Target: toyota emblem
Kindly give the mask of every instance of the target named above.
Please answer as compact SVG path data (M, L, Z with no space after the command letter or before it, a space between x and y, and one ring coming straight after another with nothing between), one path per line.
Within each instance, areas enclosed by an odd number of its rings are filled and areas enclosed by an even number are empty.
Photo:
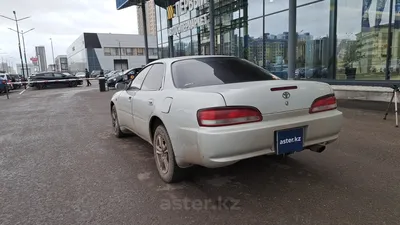
M282 95L283 98L285 99L289 99L290 97L290 93L288 92L284 92Z

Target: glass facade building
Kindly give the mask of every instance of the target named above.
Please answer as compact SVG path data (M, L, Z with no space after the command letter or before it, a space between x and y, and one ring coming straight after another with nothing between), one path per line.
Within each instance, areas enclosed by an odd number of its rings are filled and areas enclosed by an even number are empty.
M297 0L297 15L296 30L297 34L296 57L296 77L308 79L330 79L343 80L347 79L364 80L400 80L400 0ZM288 66L289 14L289 0L214 0L214 22L215 54L238 56L265 68L281 77L286 78ZM158 54L159 58L193 55L203 55L210 54L210 28L209 21L204 25L193 19L202 15L210 14L209 0L160 0L156 0L157 36ZM170 29L178 27L178 31Z

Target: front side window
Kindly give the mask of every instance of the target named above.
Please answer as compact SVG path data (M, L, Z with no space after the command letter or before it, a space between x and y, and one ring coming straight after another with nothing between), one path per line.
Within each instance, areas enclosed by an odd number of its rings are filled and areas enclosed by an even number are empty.
M142 86L143 82L146 77L147 73L148 73L152 66L153 65L151 65L147 67L142 70L136 77L131 84L130 87L134 87L140 89Z
M220 57L210 57L208 58L204 58L190 59L178 61L172 64L172 74L174 85L178 88L185 88L205 86L226 84L235 83L270 80L275 80L279 78L262 68L246 60L238 58Z
M160 90L162 86L162 83L164 75L164 64L154 64L151 69L148 73L146 77L142 87L141 90L146 91L153 91Z

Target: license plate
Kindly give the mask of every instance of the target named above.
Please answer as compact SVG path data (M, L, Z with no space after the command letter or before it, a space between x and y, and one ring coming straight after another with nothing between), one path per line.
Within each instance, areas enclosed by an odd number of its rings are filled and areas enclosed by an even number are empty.
M276 150L276 154L281 155L281 154L285 154L302 151L303 149L304 128L302 126L301 128L297 128L278 131L276 133L276 144L275 142Z

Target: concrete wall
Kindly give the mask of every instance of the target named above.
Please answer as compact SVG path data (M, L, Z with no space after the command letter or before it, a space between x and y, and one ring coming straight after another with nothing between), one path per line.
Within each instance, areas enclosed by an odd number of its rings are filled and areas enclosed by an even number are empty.
M104 48L144 48L144 35L122 34L97 33L101 48L90 49L91 54L93 57L93 49L101 68L105 70L114 70L114 59L124 59L128 60L128 68L140 67L146 64L145 56L126 56L112 55L112 56L104 54ZM70 71L73 72L84 71L85 68L89 68L88 61L88 51L90 50L85 48L85 43L84 36L82 33L70 46L67 50L68 62ZM148 42L149 48L157 48L156 36L148 36ZM157 59L157 55L151 55L150 53L149 59ZM92 61L94 60L92 56L90 60L92 67L93 67ZM157 53L156 51L153 52Z
M144 48L144 36L140 35L122 34L98 34L99 39L102 47L101 49L95 49L96 54L100 63L101 67L106 70L114 70L114 59L128 59L128 68L140 67L146 64L145 56L104 56L104 48L107 47L115 48L119 48L119 43L121 46L121 48ZM156 36L148 36L148 42L149 48L157 48ZM151 59L157 59L157 55L148 57Z
M82 34L69 46L67 50L68 66L70 71L73 72L81 71L81 72L85 71L83 70L88 67L87 62L87 55L85 47L84 38L83 34Z
M332 85L333 90L334 89L337 99L352 100L376 101L381 102L390 102L392 95L393 88L379 87L357 86L350 86L344 85L346 86L338 85Z

